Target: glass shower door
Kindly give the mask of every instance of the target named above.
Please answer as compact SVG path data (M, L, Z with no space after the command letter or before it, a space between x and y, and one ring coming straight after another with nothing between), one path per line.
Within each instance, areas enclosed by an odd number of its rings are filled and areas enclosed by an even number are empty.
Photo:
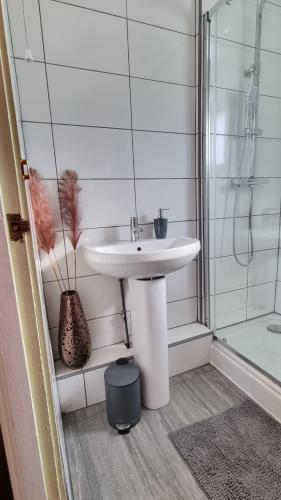
M278 271L280 230L281 166L281 2L270 2L251 0L234 0L230 2L219 2L204 21L209 24L209 53L208 62L209 84L207 90L209 114L206 118L210 123L207 138L206 173L209 204L208 212L209 254L208 258L210 310L209 321L217 336L248 359L260 365L264 345L270 346L270 335L274 335L265 328L272 323L281 323L281 269ZM271 358L279 345L281 355L281 337L276 341L276 332L266 356ZM267 358L264 367L270 364ZM254 331L261 332L255 336Z

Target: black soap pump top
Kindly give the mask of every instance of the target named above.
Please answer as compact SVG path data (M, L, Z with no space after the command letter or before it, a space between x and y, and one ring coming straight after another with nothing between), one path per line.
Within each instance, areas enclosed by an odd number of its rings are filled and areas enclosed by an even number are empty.
M164 211L169 211L169 209L167 209L159 208L158 213L158 218L154 220L154 225L155 235L157 239L165 239L167 235L168 221L168 219L163 217Z

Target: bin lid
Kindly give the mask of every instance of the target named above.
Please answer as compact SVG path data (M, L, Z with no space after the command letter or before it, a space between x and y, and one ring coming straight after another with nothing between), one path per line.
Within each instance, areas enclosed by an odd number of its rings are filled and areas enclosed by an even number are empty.
M105 381L108 385L116 387L124 387L133 384L139 377L139 368L132 363L129 363L125 358L121 358L107 368L104 375Z

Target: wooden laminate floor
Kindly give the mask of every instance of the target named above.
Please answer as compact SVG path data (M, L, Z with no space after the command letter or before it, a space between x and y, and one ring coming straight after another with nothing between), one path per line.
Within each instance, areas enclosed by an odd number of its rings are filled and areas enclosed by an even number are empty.
M168 434L172 431L184 426L222 412L232 406L240 403L247 397L212 366L208 365L175 377L170 380L171 398L170 404L159 410L143 410L141 421L128 435L120 435L107 424L104 402L64 416L64 426L66 443L75 500L201 500L206 499L190 472L169 440Z

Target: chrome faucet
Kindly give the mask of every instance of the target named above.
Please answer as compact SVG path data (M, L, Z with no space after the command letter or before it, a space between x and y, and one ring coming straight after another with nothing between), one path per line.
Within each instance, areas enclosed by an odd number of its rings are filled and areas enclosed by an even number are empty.
M143 229L139 226L137 217L131 217L130 220L130 231L131 241L139 241L140 239L140 233L143 232Z

